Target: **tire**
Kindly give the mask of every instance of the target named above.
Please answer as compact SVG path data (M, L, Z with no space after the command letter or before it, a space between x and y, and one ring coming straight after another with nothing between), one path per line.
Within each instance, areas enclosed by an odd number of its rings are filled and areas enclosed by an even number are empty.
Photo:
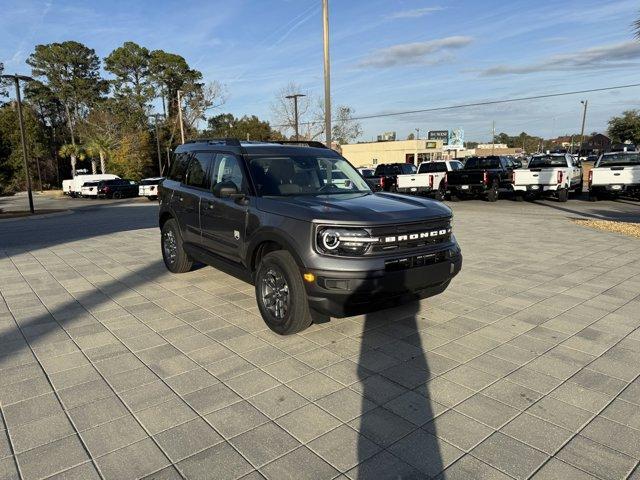
M583 192L583 182L580 182L579 185L577 185L571 193L571 194L573 198L580 198Z
M151 201L155 201L157 200L157 196L150 196L146 198L149 198L147 199Z
M590 202L596 202L598 201L598 197L597 194L589 192L589 194L588 198Z
M257 269L255 280L255 288L257 303L262 317L269 328L280 335L290 335L301 331L309 327L312 322L312 317L303 280L298 266L290 253L283 250L277 250L269 253L263 257ZM276 294L278 299L273 300ZM269 296L273 303L269 302Z
M497 184L494 183L491 188L486 194L485 197L486 201L491 202L495 202L498 200L499 196L498 188Z
M192 260L185 251L183 247L183 242L179 227L175 219L169 219L163 225L161 231L161 248L164 262L167 269L173 273L183 273L188 271L192 268L193 264Z
M434 199L438 201L443 201L445 197L445 190L442 184L437 191L435 191L434 195Z
M459 202L461 199L460 195L455 193L450 193L450 200L453 202Z
M112 198L115 199L122 199L123 197L122 193L123 192L117 191L113 193Z
M525 194L516 192L515 194L514 192L514 200L517 202L523 202L524 200L524 195Z
M562 203L567 202L568 198L568 191L565 187L557 192L557 198L558 202Z

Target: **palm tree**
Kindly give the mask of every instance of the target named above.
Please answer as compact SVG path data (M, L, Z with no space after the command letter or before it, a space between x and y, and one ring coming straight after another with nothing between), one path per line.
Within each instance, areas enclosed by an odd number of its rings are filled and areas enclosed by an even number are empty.
M96 136L90 140L87 146L87 152L92 158L99 157L100 161L100 170L102 174L106 173L106 162L107 158L113 150L114 146L113 142L106 136ZM96 161L92 159L92 168Z
M70 158L72 171L72 176L75 177L76 173L76 163L78 159L83 160L87 157L83 147L77 144L65 144L60 147L58 154L61 158Z

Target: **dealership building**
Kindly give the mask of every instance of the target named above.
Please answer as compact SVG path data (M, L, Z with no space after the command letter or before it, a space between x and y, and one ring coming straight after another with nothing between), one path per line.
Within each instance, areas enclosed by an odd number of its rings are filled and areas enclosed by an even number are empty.
M398 141L387 141L369 142L353 144L346 144L341 146L342 155L346 158L356 167L369 167L389 163L409 163L418 164L424 161L435 160L446 158L446 153L443 149L443 140L400 140Z

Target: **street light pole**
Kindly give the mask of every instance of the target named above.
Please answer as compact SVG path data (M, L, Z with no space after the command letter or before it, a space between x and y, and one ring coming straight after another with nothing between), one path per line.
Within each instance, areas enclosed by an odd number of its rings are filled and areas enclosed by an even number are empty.
M155 131L156 137L157 153L158 159L159 175L162 176L162 170L163 172L162 163L161 151L159 137L158 119L159 117L163 117L165 115L159 114L151 114L153 115L149 115L154 118Z
M578 150L578 160L580 159L580 155L584 141L584 133L586 118L587 109L588 105L588 100L585 100L580 103L584 105L582 120L581 131L581 139L580 146Z
M294 105L294 120L295 140L299 142L299 130L298 107L298 98L306 96L305 94L291 94L293 95L288 95L284 98L291 99L293 99Z
M326 144L328 148L331 148L332 138L332 134L331 129L332 125L331 118L331 101L330 78L330 65L329 42L329 23L328 0L322 0L323 12L323 35L324 57L324 74L325 118L325 124Z
M178 113L180 126L181 138L181 143L184 144L185 142L184 129L183 122L182 107L182 103L181 96L182 92L181 90L177 90L177 91Z
M2 75L0 78L7 79L13 79L15 84L17 108L18 116L21 138L23 159L26 179L30 212L34 214L34 207L32 191L31 180L28 166L26 137L24 127L20 89L20 80L27 81L33 80L31 77L23 76L16 74L12 75Z

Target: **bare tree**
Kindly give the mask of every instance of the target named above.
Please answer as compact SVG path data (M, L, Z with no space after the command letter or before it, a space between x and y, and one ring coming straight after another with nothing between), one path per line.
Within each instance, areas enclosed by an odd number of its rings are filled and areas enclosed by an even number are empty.
M185 103L184 107L183 116L186 128L195 128L198 121L205 121L207 112L213 109L218 108L225 104L228 97L227 89L225 85L217 81L213 81L205 85L199 84L194 84L184 87L184 94Z
M345 144L355 140L362 135L363 132L361 124L353 118L355 111L349 107L344 105L336 106L336 108L333 116L334 120L332 127L332 136L335 141L340 144Z
M303 94L304 96L298 98L298 114L299 130L301 138L312 140L316 139L324 133L324 116L323 103L320 98L315 96L294 82L291 82L276 93L274 100L271 104L271 114L274 127L277 130L285 137L292 137L295 131L295 112L293 99L285 97L297 94Z

